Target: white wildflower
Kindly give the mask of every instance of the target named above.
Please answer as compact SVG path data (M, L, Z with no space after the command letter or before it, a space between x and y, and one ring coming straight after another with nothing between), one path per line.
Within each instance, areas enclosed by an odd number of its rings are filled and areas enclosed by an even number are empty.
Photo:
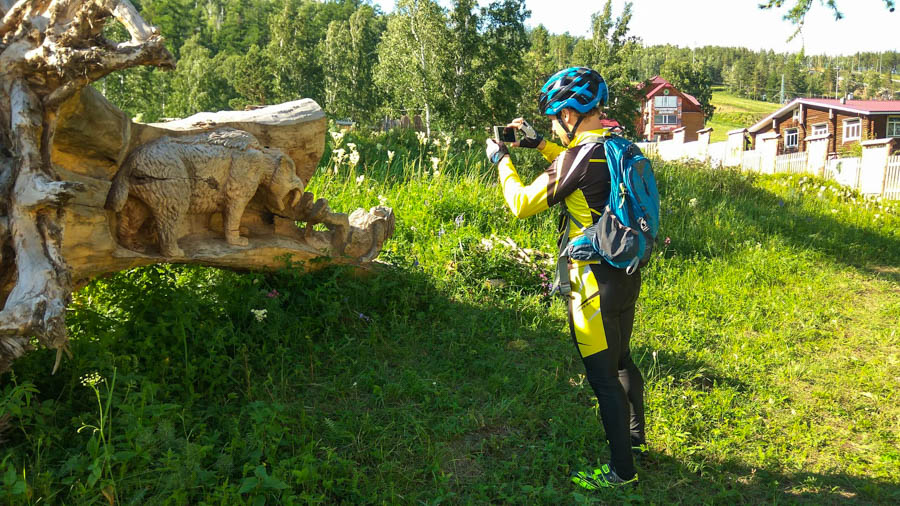
M466 139L466 143L469 148L471 148L474 141L473 139L469 138L470 139Z
M359 163L360 159L360 156L358 151L352 151L349 156L350 165L355 166Z
M364 175L360 175L356 178L356 182L358 185L360 184L365 180L365 176Z
M395 152L390 150L388 150L388 159L389 163L394 157Z
M339 145L342 141L344 136L344 132L339 132L331 131L333 132L329 132L334 142Z
M379 204L381 205L385 205L387 203L387 199L386 197L382 195L378 195Z
M434 138L433 141L432 140L434 146L438 147L442 146L441 145L440 139L436 138Z
M356 146L358 146L354 143L348 143L347 145L350 149L352 151L356 151Z
M266 319L267 314L267 310L265 309L251 309L250 311L258 322L261 322Z
M88 387L93 387L104 379L102 377L97 371L83 375L81 379L81 385Z
M424 145L427 141L427 137L425 132L417 132L416 135L419 143Z
M440 160L438 157L432 157L430 158L432 165L432 170L437 171Z
M690 207L696 207L698 204L698 199L696 198L691 198L688 204L689 204Z

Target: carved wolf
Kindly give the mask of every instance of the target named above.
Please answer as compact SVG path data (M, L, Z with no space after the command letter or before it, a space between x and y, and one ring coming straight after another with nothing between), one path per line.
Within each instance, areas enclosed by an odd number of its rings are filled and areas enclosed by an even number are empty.
M279 150L261 146L256 138L247 132L230 128L224 128L186 137L162 137L136 148L127 158L113 180L105 205L106 209L119 212L117 234L121 243L131 249L136 249L136 235L150 214L155 220L161 254L167 257L185 256L177 243L177 230L185 214L223 212L224 237L230 245L247 246L249 241L239 235L239 226L245 207L260 187L264 188L268 206L275 212L284 211L286 197L293 192L290 205L294 208L302 195L305 184L296 174L293 161ZM140 201L126 207L130 196Z

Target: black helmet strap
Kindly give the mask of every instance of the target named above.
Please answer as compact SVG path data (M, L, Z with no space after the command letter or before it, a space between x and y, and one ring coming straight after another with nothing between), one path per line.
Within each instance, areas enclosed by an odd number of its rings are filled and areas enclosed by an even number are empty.
M556 115L557 120L561 127L565 132L568 138L567 144L572 142L574 139L574 134L576 134L580 125L586 116L580 114L576 121L571 131L570 131L565 123L562 118L562 109Z

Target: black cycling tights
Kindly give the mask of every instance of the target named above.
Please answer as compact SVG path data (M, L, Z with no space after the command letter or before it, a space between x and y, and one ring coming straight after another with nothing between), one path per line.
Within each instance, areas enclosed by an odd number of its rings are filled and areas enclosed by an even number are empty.
M569 267L573 296L569 306L570 330L586 369L586 376L598 400L600 414L610 447L612 467L621 478L630 479L635 473L631 447L645 444L644 383L642 376L631 358L630 344L635 312L635 305L641 286L640 271L630 275L605 263Z

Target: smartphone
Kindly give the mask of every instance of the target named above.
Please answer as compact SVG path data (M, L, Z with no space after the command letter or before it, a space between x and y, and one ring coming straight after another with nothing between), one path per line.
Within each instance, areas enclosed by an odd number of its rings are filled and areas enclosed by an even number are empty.
M514 128L503 126L494 126L494 139L499 142L516 142L515 130Z

